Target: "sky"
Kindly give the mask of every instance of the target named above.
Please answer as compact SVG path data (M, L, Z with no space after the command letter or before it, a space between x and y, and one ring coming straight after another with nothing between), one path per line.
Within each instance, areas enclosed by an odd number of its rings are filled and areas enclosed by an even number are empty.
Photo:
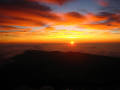
M88 42L86 43L97 42L120 42L120 1L118 0L0 0L0 42L3 43L64 43L72 41L74 41L78 43L83 43Z

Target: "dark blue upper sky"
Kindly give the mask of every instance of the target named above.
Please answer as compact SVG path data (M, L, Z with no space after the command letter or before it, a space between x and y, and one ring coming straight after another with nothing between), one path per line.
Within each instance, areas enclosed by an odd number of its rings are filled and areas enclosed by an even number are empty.
M101 7L99 3L95 0L75 0L71 2L69 2L61 6L55 5L50 5L54 11L61 12L66 12L75 11L83 13L88 12L93 12L94 13L95 12L96 13L97 11L98 13Z

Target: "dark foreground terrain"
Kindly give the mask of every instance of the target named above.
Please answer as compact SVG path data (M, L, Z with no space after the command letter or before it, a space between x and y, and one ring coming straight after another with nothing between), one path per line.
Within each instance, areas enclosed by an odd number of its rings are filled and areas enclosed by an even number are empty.
M20 55L18 55L5 62L4 64L1 64L0 69L0 81L1 83L0 90L5 90L3 89L10 90L120 90L120 58L115 58L103 56L92 55L79 53L79 52L53 52L37 51L31 50L33 51L27 51Z

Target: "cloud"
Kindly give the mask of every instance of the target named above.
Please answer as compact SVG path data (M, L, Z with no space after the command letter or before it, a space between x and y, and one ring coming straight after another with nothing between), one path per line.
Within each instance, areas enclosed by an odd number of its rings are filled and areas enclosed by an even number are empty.
M20 13L16 14L17 16L18 17L13 16L15 15L9 14L9 12L7 13L10 15L5 16L1 16L0 19L0 25L7 25L5 26L9 25L22 26L41 26L47 24L40 21L32 19L30 19L30 16L26 16L25 18L25 16L23 17L22 18Z
M97 30L101 31L110 30L112 31L116 29L119 30L120 26L120 15L119 13L101 12L97 13L97 14L89 12L83 13L73 11L71 12L62 12L60 13L53 10L46 4L41 3L42 1L38 2L38 0L32 1L30 0L1 0L0 3L0 35L4 36L7 32L8 37L10 33L10 37L19 35L19 39L23 40L25 38L31 38L29 37L35 38L38 39L45 36L47 40L50 37L57 37L57 35L60 36L64 37L64 35L66 35L70 37L70 35L74 34L74 36L85 32L90 33L84 30ZM65 1L51 0L50 1L46 0L43 2L48 3L50 3L60 5L67 3L70 0ZM61 4L59 3L62 2ZM30 35L30 37L29 36L27 35Z
M109 2L106 0L96 0L98 4L104 7L105 7L109 6Z
M12 26L5 25L1 25L0 28L0 33L4 33L17 32L27 32L31 30L33 29L29 27L14 26L10 25Z
M120 17L119 19L120 15L120 14L116 13L102 12L98 13L100 14L90 16L93 18L90 18L91 22L85 25L82 26L89 28L88 29L104 30L111 30L111 31L116 29L117 27L117 29L120 28Z
M29 2L25 0L1 0L0 3L0 20L3 22L11 21L11 24L13 20L16 24L16 21L20 21L19 22L23 21L23 23L27 21L28 22L32 22L36 21L37 24L39 22L40 23L42 24L42 21L39 21L37 22L34 18L33 20L33 17L39 17L39 16L47 18L52 18L53 20L53 18L52 14L50 14L48 13L52 11L51 8L45 5L39 4L35 2ZM46 13L48 14L45 14Z
M91 13L83 14L76 12L67 12L69 13L65 13L64 16L65 21L63 23L59 23L67 26L68 25L77 26L81 28L92 30L114 30L116 28L120 28L120 18L119 20L120 14L105 12L101 12L98 14Z
M92 13L82 14L78 12L74 12L60 13L58 14L52 11L52 9L48 6L44 5L40 3L37 2L42 0L33 1L27 0L19 0L21 1L15 0L1 0L0 7L0 25L7 26L7 25L25 26L30 26L34 27L38 26L40 27L48 25L53 25L51 26L60 25L70 25L81 26L81 24L92 24L98 22L104 21L111 17L109 16L111 15L106 15L109 13L105 13L105 12L98 15L96 15ZM64 3L70 1L68 0L45 0L45 2L62 2ZM99 22L98 24L100 24Z
M104 12L100 12L99 15L100 16L109 18L104 22L109 25L110 25L110 23L115 22L120 24L120 17L119 19L120 15L119 13L114 13ZM112 25L113 24L111 24L111 25Z
M19 29L17 27L9 26L0 26L0 30L8 30Z
M82 18L85 17L81 14L77 12L69 12L65 14L70 17L80 18Z
M38 2L42 2L51 4L62 5L71 1L75 1L73 0L30 0L28 1L33 1L34 3L34 1Z
M71 25L72 25L72 26L80 24L84 22L85 20L85 16L78 12L66 12L68 13L63 13L61 14L61 18L64 20L60 22L56 22L61 24L58 25L68 25L66 26Z
M4 30L8 29L6 27L9 26L13 25L20 26L30 26L34 27L39 26L44 26L50 24L48 23L53 23L58 20L60 20L59 16L55 13L51 11L53 10L48 6L44 5L40 3L27 1L28 0L1 0L0 3L0 25L5 26L7 26L3 28L5 29Z
M34 10L34 9L42 11L51 11L51 8L45 5L43 5L39 3L35 2L31 2L24 0L1 0L0 3L0 8L14 10L21 10L30 9Z

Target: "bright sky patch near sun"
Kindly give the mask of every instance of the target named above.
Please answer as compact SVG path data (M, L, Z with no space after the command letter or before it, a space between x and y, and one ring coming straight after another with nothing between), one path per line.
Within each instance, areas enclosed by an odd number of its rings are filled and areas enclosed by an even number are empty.
M27 42L31 42L35 43L41 42L46 43L48 42L61 43L67 42L73 40L77 42L120 42L120 19L119 6L120 2L117 0L18 0L1 0L0 3L0 42L14 42L18 43ZM110 7L114 8L114 10L109 8Z

